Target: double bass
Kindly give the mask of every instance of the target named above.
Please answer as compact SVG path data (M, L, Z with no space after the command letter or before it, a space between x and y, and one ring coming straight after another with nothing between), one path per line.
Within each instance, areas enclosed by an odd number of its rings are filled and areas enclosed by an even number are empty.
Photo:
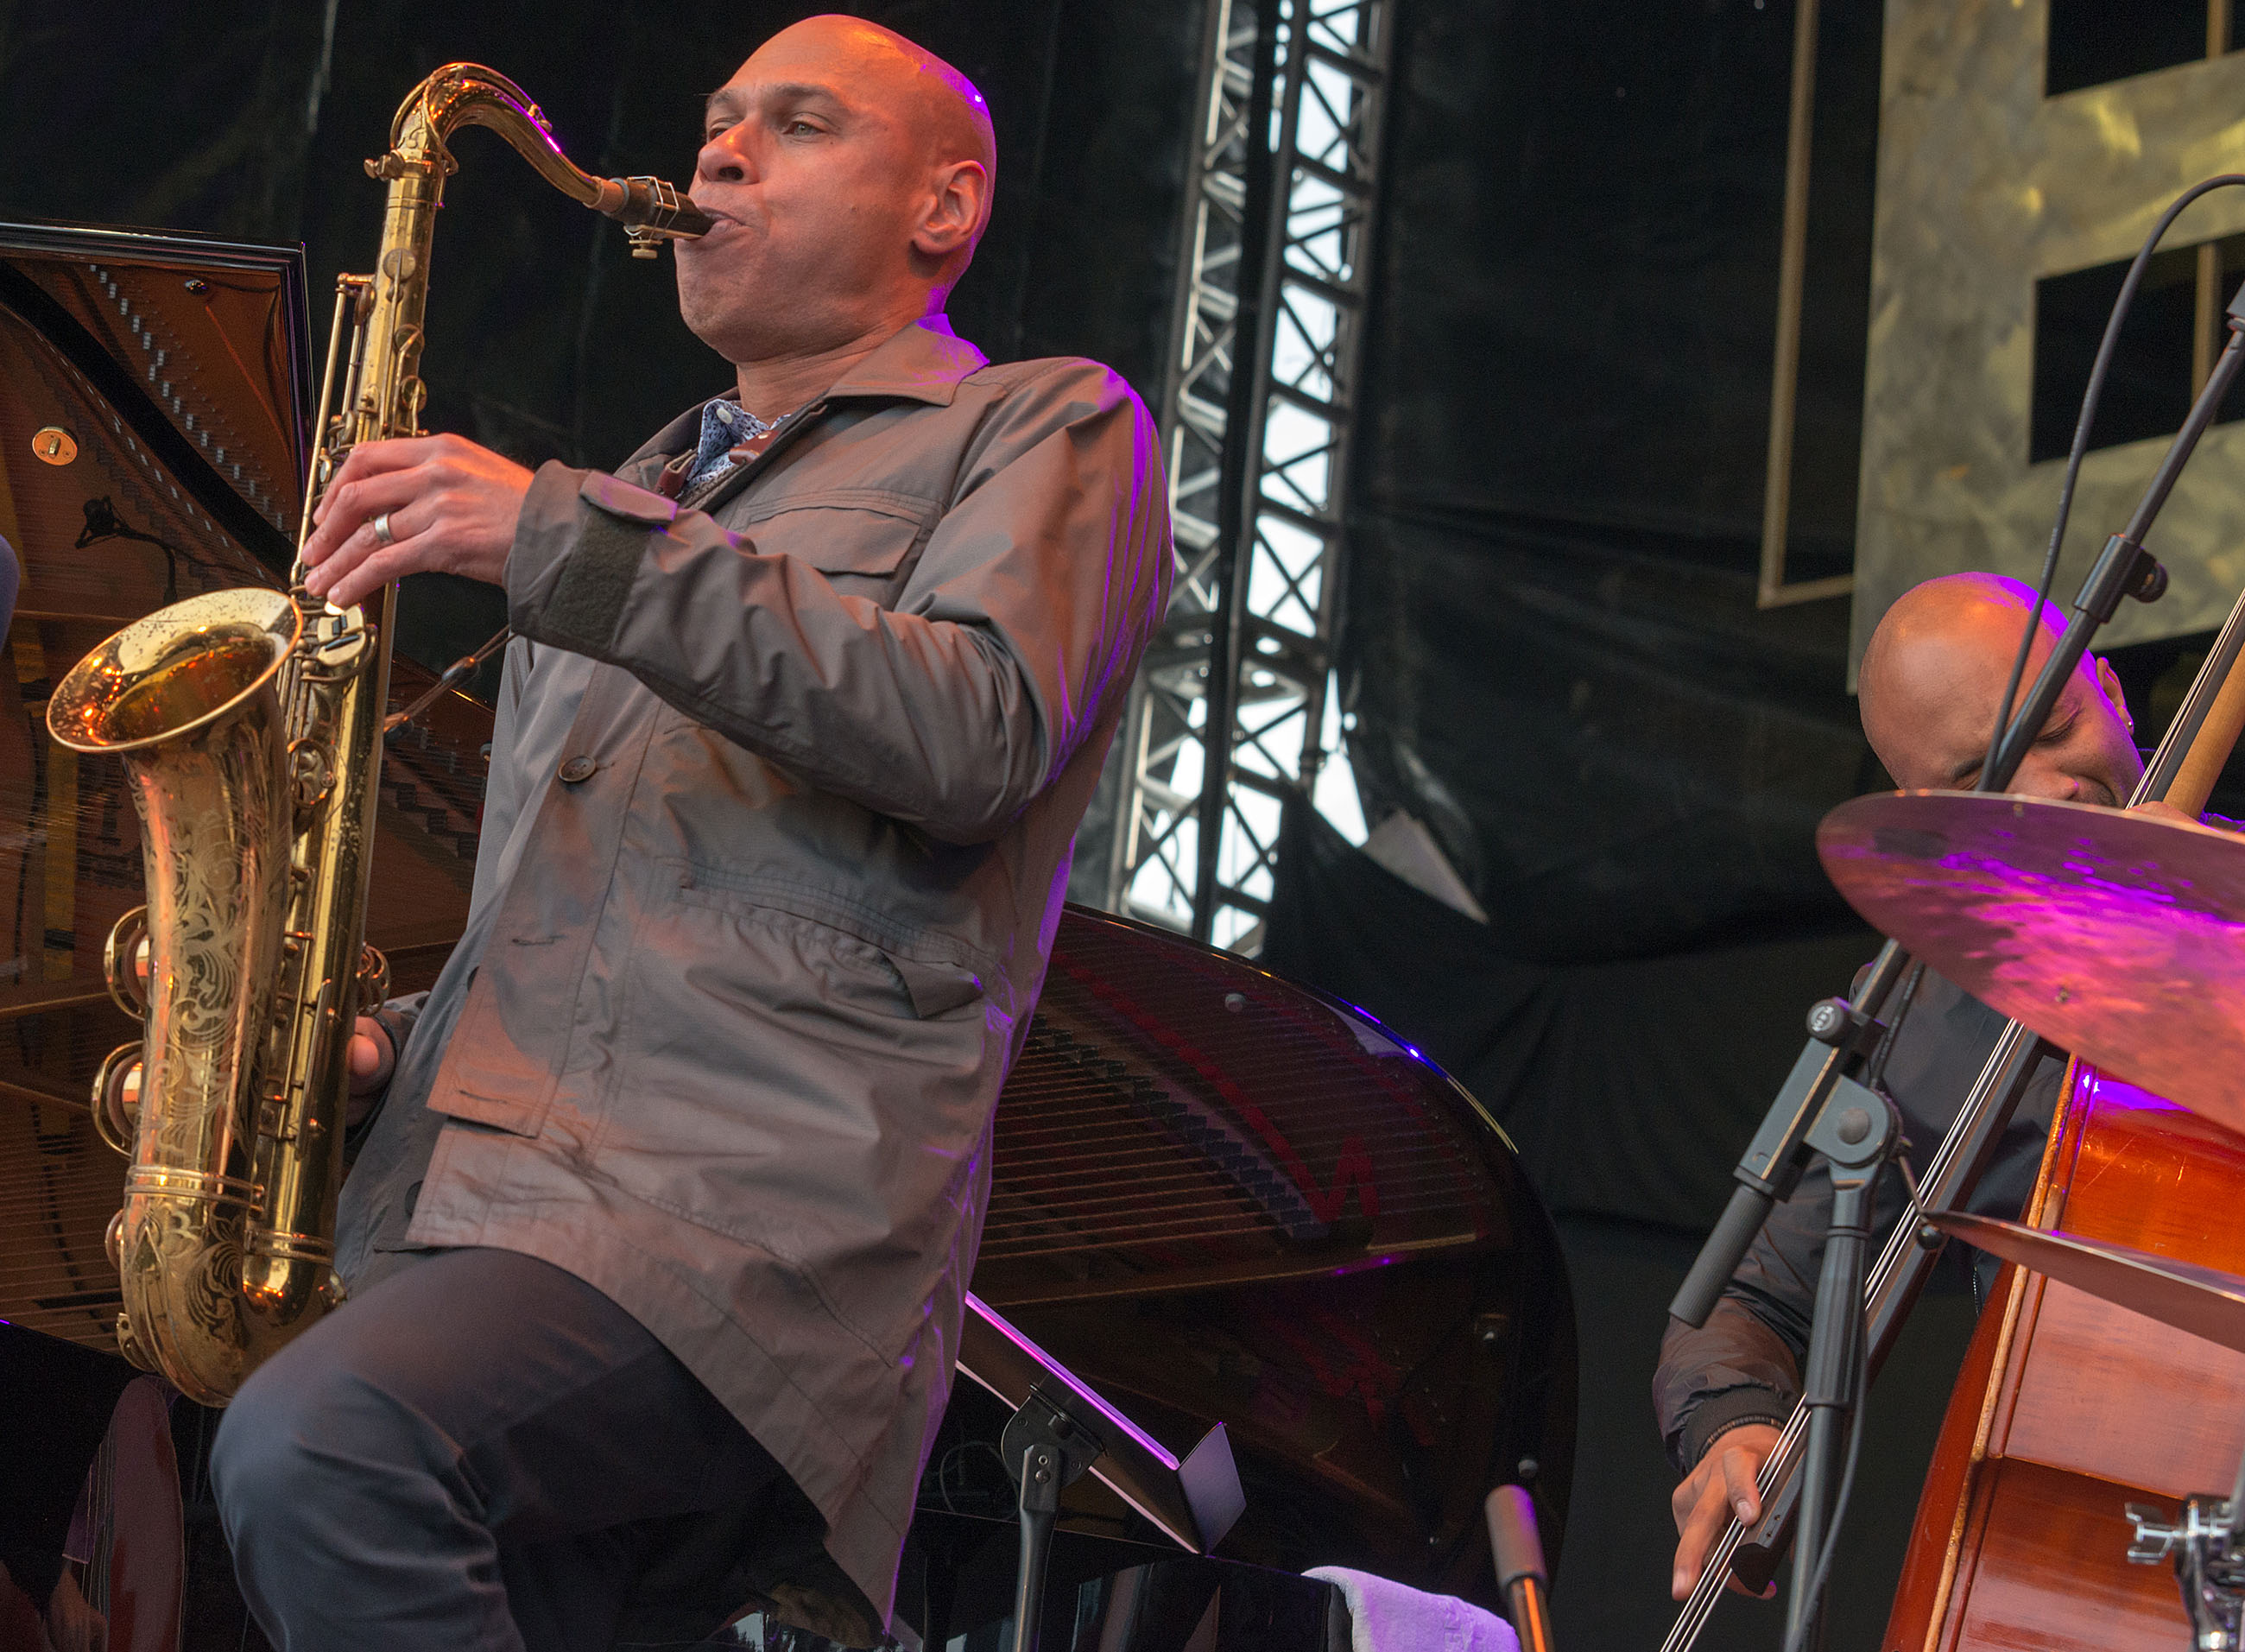
M2173 1518L2182 1498L2229 1485L2245 1443L2245 1356L2008 1263L1972 1339L1943 1425L1882 1646L1883 1652L1957 1652L1991 1647L2173 1652L2196 1643L2170 1567L2127 1563L2133 1533L2127 1505L2151 1505ZM2235 1273L2245 1273L2245 1228L2235 1217L2245 1196L2245 1137L2079 1060L2070 1071L2027 1221Z
M2074 1050L2025 1226L2229 1275L2245 1275L2245 1137L2232 1044L2245 1036L2225 983L2245 968L2233 939L2245 889L2245 843L2232 835L2061 804L1934 795L1859 800L1826 822L1825 858L1853 903L1965 986ZM2228 1635L2201 1638L2164 1553L2132 1553L2139 1523L2172 1526L2184 1499L2231 1486L2245 1449L2245 1352L2135 1311L2149 1295L2104 1284L2101 1296L2013 1262L2004 1266L1959 1374L1922 1496L1882 1652L1960 1652L1980 1648L2098 1649L2102 1652L2236 1645ZM2245 671L2238 669L2242 602L2192 697L2208 707L2181 758L2163 747L2141 796L2157 796L2195 819L2245 720ZM1906 816L1948 823L1912 844Z

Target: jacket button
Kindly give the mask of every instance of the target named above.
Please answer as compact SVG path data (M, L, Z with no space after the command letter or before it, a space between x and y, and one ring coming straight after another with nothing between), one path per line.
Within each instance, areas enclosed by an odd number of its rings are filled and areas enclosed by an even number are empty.
M564 784L573 785L582 782L594 773L598 765L587 757L580 755L569 758L561 765L558 772L558 777Z

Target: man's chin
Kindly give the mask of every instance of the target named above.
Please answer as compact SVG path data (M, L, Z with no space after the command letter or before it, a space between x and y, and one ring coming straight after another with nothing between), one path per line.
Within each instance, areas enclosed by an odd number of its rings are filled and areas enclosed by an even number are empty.
M764 330L756 324L757 318L749 303L736 297L726 303L708 303L708 296L690 294L682 281L680 311L682 321L699 340L732 362L756 359L761 334Z

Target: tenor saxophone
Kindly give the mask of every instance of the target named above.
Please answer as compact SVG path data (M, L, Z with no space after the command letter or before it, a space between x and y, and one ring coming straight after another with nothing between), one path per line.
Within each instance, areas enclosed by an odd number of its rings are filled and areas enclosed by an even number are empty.
M415 87L394 118L389 150L366 167L388 189L376 272L340 277L291 588L221 590L175 603L125 628L75 665L49 701L49 731L67 748L121 758L142 825L147 904L120 920L104 950L110 993L144 1030L105 1062L92 1093L97 1129L132 1162L107 1245L123 1286L118 1337L125 1356L205 1404L224 1404L255 1366L343 1299L333 1266L351 1034L356 1015L386 995L387 964L363 941L391 655L395 588L346 611L309 593L300 554L315 503L356 443L418 434L425 388L418 375L434 222L453 160L445 140L464 125L493 129L555 187L626 225L634 256L653 257L664 238L705 234L710 221L657 178L599 179L569 162L538 108L506 78L474 65L449 65ZM346 322L352 332L339 405L336 384ZM139 1064L138 1102L123 1104L124 1074Z

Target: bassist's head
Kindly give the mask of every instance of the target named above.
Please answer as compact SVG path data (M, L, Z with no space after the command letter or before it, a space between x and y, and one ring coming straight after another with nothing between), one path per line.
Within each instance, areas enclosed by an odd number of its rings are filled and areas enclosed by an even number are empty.
M2019 581L1980 573L1963 573L1930 580L1913 588L1888 609L1870 640L1859 674L1860 710L1866 736L1898 786L1969 790L1976 785L2004 690L2033 602L2033 590ZM2018 794L2116 806L2125 803L2143 772L2120 687L2108 663L2086 656L2007 789ZM2024 696L2064 629L2064 615L2045 603L2018 697Z

